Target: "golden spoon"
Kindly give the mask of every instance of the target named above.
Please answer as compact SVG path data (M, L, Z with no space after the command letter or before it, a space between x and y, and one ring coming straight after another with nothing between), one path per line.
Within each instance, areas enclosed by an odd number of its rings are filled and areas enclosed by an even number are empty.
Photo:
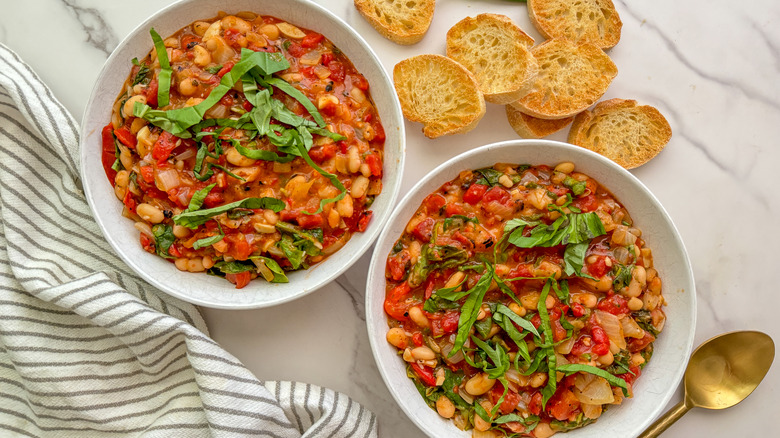
M736 405L752 393L767 373L774 359L775 349L772 339L764 333L755 331L740 331L717 336L700 345L694 352L687 366L684 377L685 396L683 400L663 415L641 434L638 438L653 438L658 436L693 407L700 407L710 409L723 409Z

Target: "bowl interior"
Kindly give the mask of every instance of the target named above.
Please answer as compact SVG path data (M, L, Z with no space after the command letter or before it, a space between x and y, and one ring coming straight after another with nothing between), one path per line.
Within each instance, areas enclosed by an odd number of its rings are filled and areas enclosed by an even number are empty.
M654 355L635 385L635 396L619 406L610 408L593 424L567 433L566 437L591 438L606 436L635 436L657 416L673 394L682 376L693 341L696 312L695 289L688 257L678 233L668 215L655 197L635 177L606 158L581 148L562 143L542 140L516 140L484 146L456 157L438 167L419 182L402 200L379 237L372 257L367 284L366 312L369 336L374 356L383 379L396 400L413 422L430 436L471 436L471 432L462 432L427 406L406 373L405 365L385 337L388 328L383 306L385 291L385 261L394 243L402 233L408 221L426 196L457 176L460 171L490 166L499 162L540 165L554 165L563 161L573 161L578 170L594 178L611 191L628 210L653 252L655 265L664 283L663 293L669 305L665 308L668 322L655 345Z
M196 304L218 308L254 308L274 305L300 297L335 279L369 248L389 216L398 194L403 167L405 141L404 126L399 104L390 80L377 57L364 40L343 21L317 4L304 0L273 1L269 0L193 0L176 3L160 11L133 31L110 56L99 76L86 108L82 124L81 147L81 171L85 193L97 221L109 243L128 265L153 285L174 296ZM374 215L366 232L354 235L347 245L324 261L308 269L291 273L287 284L272 284L255 280L239 291L223 279L203 274L182 273L167 261L145 252L138 243L138 233L131 220L121 216L122 206L115 197L112 186L108 183L100 160L101 130L109 121L112 105L129 73L130 61L133 57L143 58L153 46L148 31L153 26L160 35L167 36L196 20L217 16L219 11L231 12L250 11L263 15L270 15L321 33L343 51L371 85L371 94L386 131L383 190L372 206Z

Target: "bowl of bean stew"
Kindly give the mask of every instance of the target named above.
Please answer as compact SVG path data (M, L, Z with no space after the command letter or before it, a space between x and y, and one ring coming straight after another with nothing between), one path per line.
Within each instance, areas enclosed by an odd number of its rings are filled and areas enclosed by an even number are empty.
M482 146L449 160L425 176L402 200L378 239L371 261L367 283L366 317L373 354L386 385L403 410L418 427L431 437L547 437L561 433L574 437L636 436L658 415L675 392L691 349L695 329L696 303L692 270L680 235L659 201L635 176L604 157L573 145L545 140L515 140Z
M279 2L264 0L219 1L191 0L169 5L137 27L112 53L99 75L84 115L81 140L81 172L85 193L97 221L110 245L144 280L171 295L202 306L235 309L273 306L308 294L342 274L371 246L394 206L403 172L405 137L400 107L387 74L369 45L341 19L315 3L302 0Z

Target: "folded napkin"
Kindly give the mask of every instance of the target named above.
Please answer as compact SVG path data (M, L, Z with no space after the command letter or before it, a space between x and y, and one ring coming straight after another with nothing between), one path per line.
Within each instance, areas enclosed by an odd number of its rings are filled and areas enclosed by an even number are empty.
M195 307L163 294L141 280L111 251L93 220L78 181L78 126L35 73L4 45L0 44L0 293L0 436L55 436L59 437L146 436L185 437L218 436L320 437L376 437L376 416L343 394L312 385L290 382L261 382L238 361L207 336L207 327Z

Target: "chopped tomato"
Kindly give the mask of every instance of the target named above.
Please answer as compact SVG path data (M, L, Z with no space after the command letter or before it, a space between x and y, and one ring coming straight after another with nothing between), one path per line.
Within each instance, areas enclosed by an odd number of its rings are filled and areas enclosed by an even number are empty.
M586 338L590 339L589 335L583 335L576 341L570 353L575 356L581 356L586 353L590 351L590 346L586 345L584 341ZM592 345L592 339L591 342Z
M605 299L598 303L597 308L600 310L610 313L614 315L624 315L629 313L630 311L628 308L627 301L621 294L615 294L610 297Z
M541 414L542 406L542 394L537 390L531 397L530 401L528 404L528 411L537 416Z
M131 192L131 191L127 190L125 196L123 200L124 205L133 213L136 213L137 202L136 201Z
M152 157L160 162L165 162L169 158L171 151L176 148L176 142L177 138L168 132L164 130L159 136L152 149Z
M387 258L387 270L390 274L390 278L395 281L400 281L406 274L407 269L410 267L411 258L408 251L401 251Z
M446 199L440 194L435 193L430 195L429 195L423 200L423 204L426 208L428 214L437 214L442 207L446 204Z
M144 250L148 251L149 252L154 252L151 239L145 234L141 233L140 236L140 242Z
M510 389L504 394L505 387L499 382L495 383L488 394L489 400L495 405L498 401L504 395L504 399L499 409L502 414L508 414L515 410L520 401L520 397L518 393Z
M357 227L357 231L360 232L365 232L373 214L373 211L363 211L358 221Z
M244 101L242 104L242 108L248 112L251 111L255 107L248 101Z
M445 215L446 217L450 217L454 215L463 215L465 212L463 208L463 207L456 203L447 203L445 206Z
M321 227L323 225L324 221L322 214L308 214L302 213L297 216L297 222L302 228L309 229Z
M611 268L606 265L606 256L599 256L594 263L588 264L587 269L589 274L597 278L603 277L606 273L610 271Z
M571 204L578 208L584 212L590 212L595 210L598 206L598 202L594 194L589 194L589 195L577 198Z
M299 59L302 55L306 53L306 52L302 46L302 45L296 42L291 41L288 47L287 48L288 53L294 57Z
M369 168L371 172L372 176L381 177L382 175L382 164L381 160L377 154L372 153L365 156L365 161Z
M169 248L168 251L169 255L173 256L174 257L182 257L181 251L178 248L176 244L172 244Z
M433 218L427 217L416 225L412 233L416 238L424 242L427 242L431 239L433 228L436 222Z
M182 49L186 50L190 50L194 48L194 46L200 43L202 38L192 34L183 34L180 39L180 45Z
M114 134L121 143L126 146L134 150L137 144L137 140L136 136L131 133L127 128L121 127L115 130L114 129Z
M230 71L231 71L236 62L232 61L229 61L222 65L224 66L217 72L217 76L222 77Z
M548 402L547 409L550 415L560 421L564 421L570 418L580 407L580 402L575 396L573 392L565 388L563 389L559 389Z
M309 150L309 155L315 163L321 164L327 160L334 157L338 151L338 147L333 143L329 143L322 146L316 146Z
M648 332L644 330L644 335L641 339L634 338L630 338L627 343L627 347L629 352L635 353L641 351L651 343L655 341L655 336Z
M140 173L144 182L148 183L150 184L154 182L154 170L152 166L140 166Z
M414 371L420 378L420 379L425 385L433 387L436 386L436 380L433 374L433 369L427 366L422 366L412 362L411 367Z
M369 85L368 81L366 80L364 76L361 75L351 76L352 80L352 84L356 87L364 91L368 89Z
M151 107L157 107L158 103L158 97L159 85L157 79L152 79L143 91L143 93L146 98L146 103Z
M229 108L233 106L235 102L235 100L231 93L226 93L219 101L218 103Z
M409 299L409 296L411 289L407 282L403 282L389 291L386 296L384 307L385 312L392 317L400 321L404 321L408 319L408 315L407 313L412 304Z
M344 80L345 74L345 69L344 65L340 62L336 61L333 61L328 64L328 69L330 70L331 74L329 78L335 82L340 82Z
M317 46L323 39L323 35L313 32L308 34L303 38L301 42L301 46L305 48L313 48Z
M208 208L212 208L218 206L224 202L224 196L221 192L212 190L204 199L204 205Z
M511 196L507 190L502 187L494 186L484 194L483 201L485 203L496 201L502 204L506 205L511 198Z
M232 283L236 285L236 289L240 289L244 287L248 284L251 279L251 274L247 271L242 272L235 274L226 274L226 279Z
M223 34L225 39L230 46L236 49L240 50L241 46L239 42L242 36L243 36L240 31L234 28L227 28Z
M323 65L327 66L334 58L334 56L332 52L325 52L327 53L323 53L320 59L320 63Z
M585 313L585 308L582 304L576 303L572 303L571 307L572 315L576 317L580 317L584 315Z
M112 185L113 184L117 173L112 167L116 159L116 147L114 143L113 131L113 127L110 123L102 129L102 153L101 160L107 177Z
M417 346L422 346L424 342L423 336L421 332L415 332L412 337L412 339L413 343Z
M243 234L237 233L229 237L232 244L229 250L229 254L233 257L238 260L247 260L253 251L252 247L246 240ZM226 236L226 240L228 239Z
M485 194L488 188L486 185L474 183L467 190L464 194L463 197L464 202L473 205L477 204L481 200Z

